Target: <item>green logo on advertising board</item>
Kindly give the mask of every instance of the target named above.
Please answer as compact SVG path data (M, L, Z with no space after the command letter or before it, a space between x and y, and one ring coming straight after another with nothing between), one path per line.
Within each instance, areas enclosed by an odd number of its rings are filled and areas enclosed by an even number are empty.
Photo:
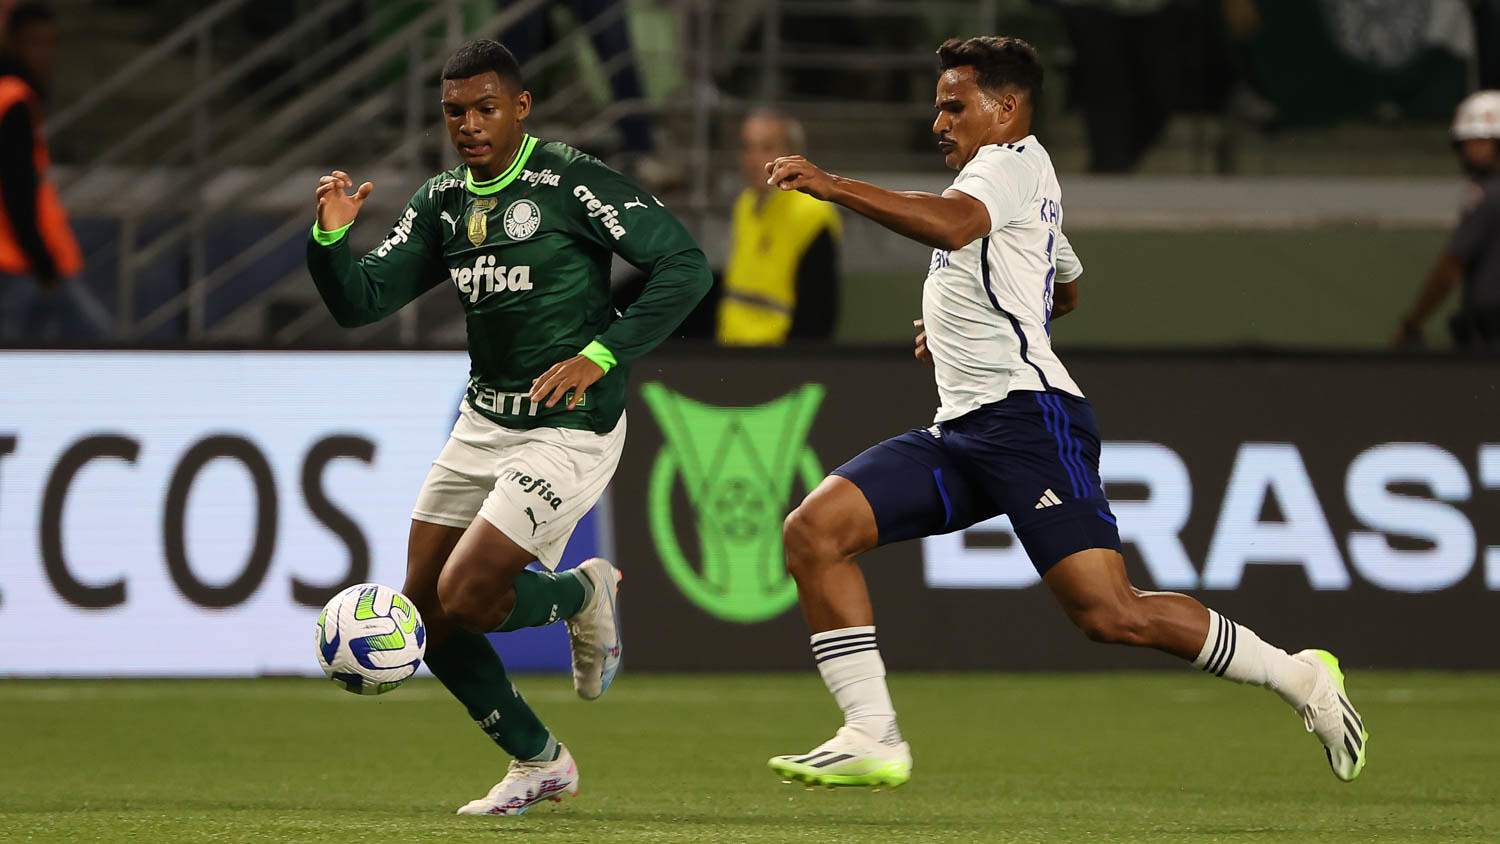
M757 407L715 407L697 402L654 382L642 385L642 395L663 432L665 443L654 464L649 482L647 505L651 532L665 571L694 605L722 620L751 624L778 616L796 602L796 586L783 564L781 528L794 478L809 492L823 479L821 464L805 440L826 391L822 385L806 384L789 394ZM680 545L673 517L673 488L679 477L694 510L701 565L693 567Z

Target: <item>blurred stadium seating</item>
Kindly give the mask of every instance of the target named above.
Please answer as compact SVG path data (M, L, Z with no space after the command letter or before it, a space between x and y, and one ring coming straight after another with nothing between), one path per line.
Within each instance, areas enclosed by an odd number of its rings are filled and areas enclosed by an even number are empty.
M1092 290L1105 301L1147 288L1166 311L1150 331L1133 331L1083 313L1063 334L1070 345L1224 345L1377 348L1455 215L1461 190L1443 125L1457 92L1439 88L1415 117L1386 101L1352 115L1333 90L1320 122L1259 92L1254 57L1280 43L1241 45L1203 38L1182 45L1185 74L1206 50L1241 70L1212 110L1197 102L1174 115L1133 176L1088 176L1086 134L1071 84L1076 56L1054 7L1022 1L938 2L633 0L626 4L647 101L611 104L583 30L555 11L568 36L525 68L541 95L532 130L610 156L617 115L640 109L655 116L662 154L684 178L660 189L718 263L724 256L737 118L759 103L776 102L808 126L810 157L833 169L915 188L943 183L927 131L933 44L952 33L1004 31L1032 39L1050 67L1042 133L1065 181L1070 231L1077 231ZM439 63L459 40L474 35L499 35L537 3L447 2L119 3L64 0L61 63L50 130L67 203L86 243L88 285L99 305L90 333L103 342L451 347L462 342L459 312L439 293L385 325L345 333L324 316L301 267L300 249L317 173L338 165L379 185L369 217L390 219L429 171L450 158L430 89ZM920 250L871 225L851 220L843 301L865 305L846 309L838 337L849 342L899 342L917 301L915 280L889 268L921 265ZM1204 319L1200 291L1254 289L1299 308ZM1349 289L1362 291L1361 314L1340 314ZM366 246L379 240L380 225L354 232ZM1375 96L1349 82L1348 100ZM1422 43L1422 56L1447 53Z

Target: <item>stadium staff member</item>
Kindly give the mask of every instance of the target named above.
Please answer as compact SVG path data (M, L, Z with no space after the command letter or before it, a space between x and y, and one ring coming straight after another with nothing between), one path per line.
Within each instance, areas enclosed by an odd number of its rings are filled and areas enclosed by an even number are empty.
M740 174L746 187L736 200L732 215L731 248L722 286L717 336L720 345L771 346L783 344L788 338L830 339L838 311L838 242L842 233L835 206L800 192L776 190L765 182L764 163L782 156L801 153L804 146L803 129L795 120L769 110L754 112L741 127Z
M23 333L42 339L54 339L60 331L66 291L58 282L82 270L81 254L55 190L47 179L49 160L42 130L42 97L50 80L56 37L52 12L44 4L27 2L16 5L6 21L0 58L0 201L0 274L7 276L0 287L0 301L8 305L0 315L0 330L7 339L20 339ZM30 276L41 289L35 290L20 276Z
M1474 93L1459 105L1452 129L1453 144L1464 169L1472 179L1470 199L1445 250L1430 271L1413 305L1401 321L1395 339L1396 346L1421 342L1424 323L1441 304L1458 281L1463 280L1461 306L1449 325L1459 348L1500 350L1500 165L1500 89Z

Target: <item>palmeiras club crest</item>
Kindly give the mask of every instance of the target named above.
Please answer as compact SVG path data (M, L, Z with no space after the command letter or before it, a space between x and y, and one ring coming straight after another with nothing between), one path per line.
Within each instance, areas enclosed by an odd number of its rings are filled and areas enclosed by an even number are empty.
M521 199L512 203L507 209L503 218L503 226L506 233L512 240L523 240L532 236L537 230L540 224L540 211L537 205L529 199Z

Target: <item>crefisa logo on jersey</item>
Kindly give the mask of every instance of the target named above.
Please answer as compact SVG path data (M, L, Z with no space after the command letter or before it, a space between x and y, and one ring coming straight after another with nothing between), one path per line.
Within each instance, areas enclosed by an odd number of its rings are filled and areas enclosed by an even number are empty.
M417 217L417 212L415 208L409 206L405 211L402 217L395 225L392 232L377 248L375 252L378 257L385 257L396 247L410 239L413 225Z
M619 219L620 212L611 204L605 203L596 196L588 186L580 184L574 188L573 193L586 208L588 217L598 219L614 240L619 240L627 234L627 230L621 223Z
M534 187L545 185L546 186L556 187L560 185L560 174L553 173L550 169L545 169L539 172L535 172L530 170L524 170L519 178L520 180L529 184Z
M647 494L647 512L652 536L667 575L693 604L720 620L748 624L775 618L796 603L796 585L782 564L781 522L788 511L795 481L808 493L822 481L821 463L805 441L827 389L811 382L786 395L756 407L714 407L692 400L658 383L643 384L641 394L660 426L665 441L651 471ZM698 565L691 563L678 537L673 490L680 481L692 508L699 545Z
M540 211L537 205L529 199L521 199L511 204L505 212L503 219L503 226L506 233L512 240L523 240L528 238L536 232L540 224Z
M530 279L530 267L526 265L513 266L497 265L495 255L478 255L471 267L450 268L450 277L462 297L473 303L483 296L504 291L516 292L533 290L533 285Z

